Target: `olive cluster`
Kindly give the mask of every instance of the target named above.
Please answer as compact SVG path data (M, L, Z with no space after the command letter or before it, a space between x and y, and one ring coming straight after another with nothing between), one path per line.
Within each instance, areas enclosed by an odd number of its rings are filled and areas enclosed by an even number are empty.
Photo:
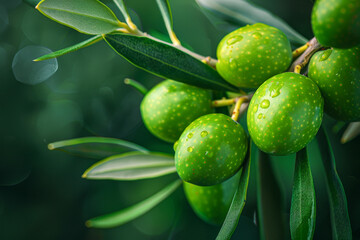
M260 150L268 154L285 155L296 153L307 145L316 135L321 125L324 112L336 119L344 121L360 121L360 0L317 0L312 11L312 25L315 36L323 49L315 53L310 60L306 76L296 72L286 72L293 61L291 45L285 34L276 28L260 23L239 28L225 36L218 45L216 69L223 78L233 85L254 92L247 111L247 126L250 137ZM176 169L179 175L185 182L184 187L187 198L197 214L207 222L218 224L224 220L238 181L243 163L248 150L248 135L240 124L229 116L214 112L212 105L212 96L211 91L170 80L166 80L153 88L145 97L141 105L142 118L149 131L161 139L174 144Z

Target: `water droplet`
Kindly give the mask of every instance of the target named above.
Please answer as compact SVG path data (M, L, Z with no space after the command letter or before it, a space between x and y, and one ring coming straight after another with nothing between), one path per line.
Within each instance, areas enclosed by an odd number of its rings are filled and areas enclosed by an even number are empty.
M260 105L262 109L263 108L265 109L268 108L270 105L270 101L266 99L262 101Z
M188 138L192 138L193 137L193 133L189 133L187 136Z
M262 34L258 32L254 32L252 35L252 37L256 39L260 39L262 36Z
M255 114L258 110L258 104L256 104L253 109L253 111Z
M320 59L320 61L324 61L328 59L332 52L332 49L327 49L329 50L324 51L321 56Z
M43 55L53 52L47 48L39 46L27 46L16 53L12 63L12 67L15 78L20 82L31 85L35 85L40 83L46 80L52 76L56 72L58 68L58 63L56 58L42 61L38 62L34 62L33 60Z
M262 119L263 118L263 114L261 113L258 115L258 119Z
M193 151L193 147L188 147L187 150L188 152L192 152Z
M274 84L270 86L269 91L270 91L270 95L273 99L274 98L280 95L281 91L282 86L283 88L283 83L274 83Z
M174 143L173 147L174 151L176 151L179 141L178 140Z
M242 40L243 38L243 36L239 35L232 37L227 40L227 44L230 45L232 45Z
M200 135L202 136L200 137L204 137L208 135L208 132L206 131L202 131Z

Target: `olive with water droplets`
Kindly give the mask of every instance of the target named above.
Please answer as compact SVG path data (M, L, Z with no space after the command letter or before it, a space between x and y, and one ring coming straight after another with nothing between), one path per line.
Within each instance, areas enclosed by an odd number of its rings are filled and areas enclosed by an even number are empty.
M145 125L152 134L161 139L168 142L174 142L178 139L185 128L195 119L203 115L213 112L211 105L211 93L207 90L171 80L165 80L154 87L147 93L142 102L140 108L143 121Z
M205 115L197 119L188 126L181 135L175 151L175 163L178 174L185 181L197 185L206 186L218 184L233 176L241 167L247 151L248 145L246 133L240 124L224 114L217 113Z
M187 199L190 205L196 214L196 215L209 224L220 225L222 224L226 216L232 201L234 195L238 185L242 171L241 170L229 179L219 184L211 186L198 186L190 183L184 182L184 191Z
M258 88L250 102L247 117L247 121L249 133L255 144L264 152L277 155L285 155L297 152L308 144L314 137L320 127L322 121L324 101L316 84L310 79L300 74L287 72L275 76L267 80Z
M227 81L235 86L249 88L255 88L261 85L267 79L286 70L289 66L292 60L292 52L290 43L285 34L278 29L261 23L256 24L240 28L228 34L222 39L217 48L217 55L218 61L216 67L220 75Z
M317 83L324 98L324 112L338 120L345 121L360 121L360 47L356 47L351 49L330 49L318 52L312 57L309 66L309 77Z

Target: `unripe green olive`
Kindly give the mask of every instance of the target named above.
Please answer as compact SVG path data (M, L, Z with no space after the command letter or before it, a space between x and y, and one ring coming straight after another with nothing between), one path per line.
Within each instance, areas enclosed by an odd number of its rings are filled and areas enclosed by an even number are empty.
M320 43L325 46L340 48L349 48L354 47L360 44L360 0L316 0L312 13L312 26L314 34Z
M209 224L220 225L222 224L226 216L232 201L233 197L238 186L241 174L241 169L239 172L229 179L219 184L211 186L200 186L194 185L190 183L184 182L184 191L187 199L192 208L196 214L196 215Z
M197 185L206 186L218 184L233 176L241 167L247 151L248 145L246 133L240 124L224 114L217 113L205 115L197 119L186 128L180 137L176 147L175 158L175 163L178 174L185 181Z
M315 53L311 59L309 66L309 77L317 83L324 98L324 108L326 113L338 120L345 121L360 121L360 47L356 47L351 49L329 49Z
M228 34L222 39L217 48L217 54L218 62L216 66L218 72L224 79L235 86L247 88L255 88L261 85L267 79L286 70L289 66L292 60L292 52L290 43L285 34L278 29L261 23L256 24L240 28Z
M152 134L161 139L168 142L174 142L178 139L185 128L193 121L200 116L213 112L211 105L211 93L207 90L170 80L165 80L154 87L147 93L142 102L140 108L143 121L145 125Z
M258 88L250 102L247 117L247 121L249 133L255 144L264 152L277 155L285 155L294 153L305 147L314 137L320 127L322 121L324 101L316 84L310 79L300 74L287 72L275 76L267 80Z

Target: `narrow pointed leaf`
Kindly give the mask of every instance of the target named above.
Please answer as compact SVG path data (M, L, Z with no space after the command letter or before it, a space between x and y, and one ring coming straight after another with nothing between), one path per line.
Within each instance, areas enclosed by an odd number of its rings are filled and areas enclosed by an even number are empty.
M259 151L259 157L257 163L257 199L259 218L259 223L260 233L261 239L285 239L285 223L283 215L284 211L283 200L283 194L280 188L277 180L274 173L273 168L270 161L270 156L263 152Z
M348 211L346 195L341 181L336 169L335 157L329 140L326 132L325 131L324 127L321 127L317 135L317 140L323 163L326 175L326 179L327 189L329 197L330 213L333 239L352 239L352 233L350 221Z
M91 219L86 222L87 227L102 228L110 228L119 226L129 222L144 214L156 206L165 199L169 196L181 185L182 181L180 180L176 180L157 193L147 199L132 206L128 208L112 213Z
M89 46L103 39L101 35L98 35L79 43L74 45L57 51L40 57L32 61L41 61L45 60L59 57L68 53L70 53L78 50Z
M173 30L173 22L171 10L170 5L168 0L156 0L163 18L165 23L166 28L171 39L173 43L179 44L179 41L176 36Z
M174 47L162 42L156 41L147 37L142 37L125 34L113 34L105 36L105 40L117 53L136 66L149 72L164 78L168 78L177 81L200 87L219 90L224 90L237 91L235 87L226 82L214 69L186 53Z
M276 16L270 12L252 3L246 1L232 0L197 0L197 2L203 11L209 18L210 20L219 25L222 29L226 27L233 30L233 29L241 27L250 24L258 23L259 22L267 24L277 28L283 31L287 36L291 42L299 44L305 44L308 40L295 30L291 27L283 20Z
M129 18L129 15L124 3L123 0L113 0L113 1L117 6L119 10L120 10L123 15L125 19Z
M312 239L314 234L316 215L316 203L315 192L311 170L307 154L307 149L305 148L296 153L296 159L294 179L292 193L291 205L290 214L290 225L291 239L295 240Z
M120 27L119 22L114 13L104 4L97 0L42 0L36 7L40 12L49 18L57 22L72 28L80 32L87 34L97 35L102 34L106 34L114 31Z
M226 217L216 239L217 240L223 240L230 239L238 224L240 216L244 207L246 202L247 192L249 181L250 171L251 159L251 155L254 149L250 149L247 159L244 164L238 187L234 195L233 199Z
M165 22L166 27L170 33L171 30L172 32L173 22L172 15L170 5L168 1L169 0L156 0L162 15Z
M341 139L341 143L346 143L352 140L358 136L360 135L360 122L351 122L348 126L343 134Z
M84 172L83 177L89 179L101 179L124 180L134 180L154 178L176 172L173 156L163 154L155 153L146 153L133 152L112 156L101 161L95 164Z
M113 138L99 137L86 137L82 138L79 138L61 141L55 142L48 145L49 150L60 150L78 156L98 159L107 157L113 155L133 151L138 151L144 153L148 153L149 151L143 147L133 143L118 139Z

